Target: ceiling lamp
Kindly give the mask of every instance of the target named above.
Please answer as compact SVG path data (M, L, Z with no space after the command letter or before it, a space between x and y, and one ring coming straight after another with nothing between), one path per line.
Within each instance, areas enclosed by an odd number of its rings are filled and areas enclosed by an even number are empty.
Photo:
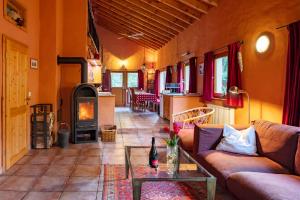
M256 51L259 53L265 53L269 48L270 44L270 40L268 36L267 35L263 35L259 37L256 42Z
M145 55L145 46L144 48L144 62L141 67L142 72L145 73L145 72L147 68L146 69Z

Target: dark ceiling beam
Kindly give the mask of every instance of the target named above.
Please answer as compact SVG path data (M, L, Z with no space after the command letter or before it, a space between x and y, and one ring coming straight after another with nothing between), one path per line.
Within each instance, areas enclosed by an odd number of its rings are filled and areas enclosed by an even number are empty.
M162 31L172 35L176 35L178 34L180 30L175 30L177 29L173 27L175 26L170 26L162 24L154 20L137 12L133 9L131 9L130 5L127 5L126 7L126 2L121 2L118 0L113 0L109 1L105 0L96 0L96 2L102 2L107 4L105 5L109 5L113 7L119 11L137 20L139 20L146 24L149 24L156 27L158 29Z
M189 16L167 5L156 0L139 0L151 6L155 7L155 8L175 17L189 24L192 24L194 22L195 18Z

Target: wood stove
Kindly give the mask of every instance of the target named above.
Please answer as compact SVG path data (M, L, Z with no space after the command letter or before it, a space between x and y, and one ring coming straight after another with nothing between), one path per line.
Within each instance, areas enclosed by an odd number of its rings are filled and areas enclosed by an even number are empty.
M76 86L73 91L72 96L72 106L71 110L72 122L72 142L76 144L76 143L97 142L98 140L98 94L96 88L92 85L87 83L83 83Z

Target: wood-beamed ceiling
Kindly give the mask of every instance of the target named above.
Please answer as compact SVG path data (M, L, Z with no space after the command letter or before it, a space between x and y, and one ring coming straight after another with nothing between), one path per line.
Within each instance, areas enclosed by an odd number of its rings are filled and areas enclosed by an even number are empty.
M218 5L218 0L92 0L93 13L97 24L121 36L128 35L133 35L138 33L142 33L144 34L137 39L130 37L125 37L128 39L135 42L140 45L151 49L158 50L187 27L209 12L209 9Z

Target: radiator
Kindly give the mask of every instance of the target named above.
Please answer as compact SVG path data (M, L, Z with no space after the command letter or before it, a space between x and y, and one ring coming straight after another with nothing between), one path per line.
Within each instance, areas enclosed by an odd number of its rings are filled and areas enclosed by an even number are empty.
M229 108L217 105L211 104L207 104L207 107L212 108L215 110L215 111L210 119L212 124L225 124L223 123L230 124L234 124L235 122L235 110L233 108Z

